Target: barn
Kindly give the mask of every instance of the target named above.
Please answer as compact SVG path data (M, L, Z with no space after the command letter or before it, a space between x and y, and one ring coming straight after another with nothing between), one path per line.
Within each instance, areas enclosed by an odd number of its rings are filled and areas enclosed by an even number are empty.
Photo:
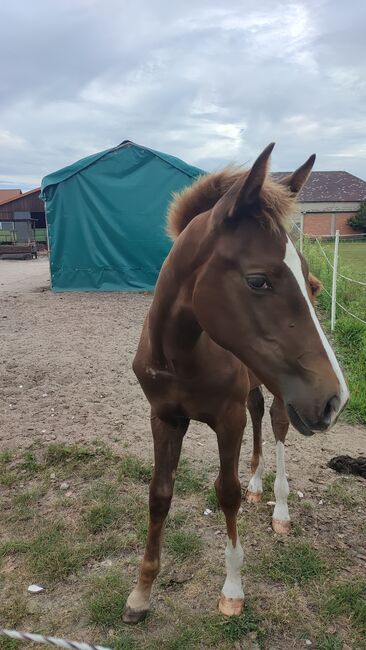
M299 209L296 219L299 226L303 214L303 225L304 233L311 237L333 237L338 229L341 235L351 235L356 233L348 224L348 219L356 213L360 206L361 202L366 201L366 182L359 178L345 171L315 171L310 174L298 197ZM288 174L288 172L280 172L272 174L276 180Z
M163 261L167 254L171 244L165 232L165 214L173 193L179 191L197 179L204 172L175 157L141 146L129 141L124 141L118 146L90 156L45 177L42 182L41 197L44 201L47 223L52 287L54 291L133 291L153 289Z
M36 251L46 247L47 241L44 208L43 202L39 198L40 189L39 187L24 193L19 189L0 190L0 257L18 257L31 258L37 254Z

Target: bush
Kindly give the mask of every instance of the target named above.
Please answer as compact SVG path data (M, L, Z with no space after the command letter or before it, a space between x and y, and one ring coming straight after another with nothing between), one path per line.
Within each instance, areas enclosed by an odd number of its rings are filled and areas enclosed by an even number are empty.
M362 202L358 210L355 215L348 219L348 225L358 232L366 232L366 202Z

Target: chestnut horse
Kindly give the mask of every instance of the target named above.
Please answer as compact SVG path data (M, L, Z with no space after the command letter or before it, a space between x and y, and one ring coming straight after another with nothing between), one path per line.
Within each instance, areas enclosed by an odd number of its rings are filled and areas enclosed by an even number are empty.
M289 428L289 420L284 403L279 397L274 396L270 410L272 428L276 442L276 477L274 486L275 500L275 506L272 517L272 528L277 533L287 535L290 529L290 517L287 503L289 492L289 488L285 470L284 442ZM248 503L257 503L261 501L263 492L262 481L264 470L264 464L262 448L262 423L264 412L264 400L261 388L261 381L249 370L250 384L250 391L247 401L247 406L251 417L253 433L253 449L251 461L251 471L252 475L245 496ZM314 303L321 289L321 282L310 272L308 279L311 292L310 300Z
M238 465L243 433L246 423L246 403L250 389L249 368L285 406L290 421L304 436L329 429L347 402L348 392L340 367L316 317L310 298L307 263L298 254L286 231L287 222L295 210L295 198L309 174L315 159L314 155L300 168L279 184L267 177L268 160L274 145L270 144L262 153L249 171L225 171L202 178L175 199L169 213L169 231L176 240L161 270L152 304L145 322L133 366L134 371L151 406L151 425L154 443L155 466L150 488L149 510L150 519L146 546L137 584L129 596L124 614L124 622L136 623L144 618L148 610L152 585L159 571L162 531L170 507L183 438L192 419L208 424L216 432L220 459L220 469L215 485L219 502L225 516L228 536L225 554L227 572L218 609L225 615L239 614L245 602L240 572L244 554L237 533L237 515L241 500L241 488L238 476Z

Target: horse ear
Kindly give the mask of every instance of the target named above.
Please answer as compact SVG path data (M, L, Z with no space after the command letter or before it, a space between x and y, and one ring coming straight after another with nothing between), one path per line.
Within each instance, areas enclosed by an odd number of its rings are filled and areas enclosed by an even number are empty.
M322 288L322 284L320 280L314 275L309 271L309 275L308 278L312 294L315 298L318 296Z
M311 171L315 161L317 155L312 154L307 161L294 172L281 180L280 183L288 187L293 194L297 194L301 189L305 183Z
M242 213L244 208L254 203L258 198L267 173L268 161L271 153L276 143L270 143L264 150L255 161L249 173L238 179L226 193L221 198L214 207L213 212L213 217L217 224L228 218L234 218Z

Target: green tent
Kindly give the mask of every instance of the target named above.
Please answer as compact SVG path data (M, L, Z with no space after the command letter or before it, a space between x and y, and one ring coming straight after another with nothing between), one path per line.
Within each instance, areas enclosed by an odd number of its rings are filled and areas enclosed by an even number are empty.
M120 145L83 159L45 177L42 182L41 197L44 201L47 221L51 271L51 284L54 291L136 291L153 289L163 261L169 251L171 244L165 232L165 220L167 208L173 193L189 185L204 172L174 157L125 141Z

